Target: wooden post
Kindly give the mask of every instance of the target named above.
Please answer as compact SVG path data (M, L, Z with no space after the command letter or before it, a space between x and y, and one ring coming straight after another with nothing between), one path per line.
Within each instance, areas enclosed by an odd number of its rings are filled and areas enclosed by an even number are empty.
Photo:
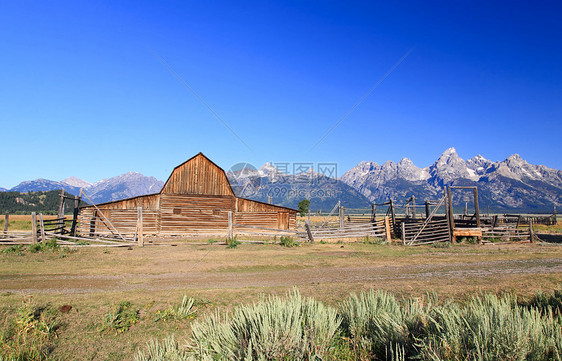
M58 209L57 218L62 218L64 215L64 189L61 189L59 205Z
M344 226L344 210L343 206L340 205L339 208L339 222L340 230L343 230Z
M142 247L144 246L143 231L143 211L142 207L137 207L137 231L138 237L137 242L138 240L138 246Z
M391 200L390 198L390 208L391 212L392 222L395 232L396 233L397 233L396 224L396 220L395 211L392 198Z
M73 218L70 232L72 236L76 236L76 230L78 218L79 210L79 200L78 196L75 196L74 201L74 203Z
M426 200L425 205L425 209L426 219L429 218L430 214L430 204L428 200Z
M454 214L452 196L451 187L447 187L447 191L448 201L449 207L448 208L450 225L451 233L452 235L454 232L455 225L454 222Z
M232 211L228 211L228 233L227 238L232 239L233 237L233 224L232 215Z
M391 242L391 237L390 224L389 217L387 216L385 216L384 219L386 235L386 240L389 242Z
M37 221L36 212L32 212L31 214L32 222L31 227L32 225L32 235L33 243L37 243L38 242L37 235Z
M406 238L405 229L405 222L402 222L401 225L401 232L402 244L404 245L406 244L406 240L405 236Z
M446 186L444 189L444 195L445 215L448 222L449 237L449 241L452 242L453 240L453 227L451 219L451 215L449 209L449 196L450 190L448 193L447 188Z
M534 238L533 221L532 218L530 218L529 223L530 240L531 244L532 242L533 244Z
M415 221L416 217L416 208L415 197L413 194L412 199L412 217Z
M305 221L305 229L307 233L308 238L311 243L315 243L314 242L313 234L312 234L309 221L307 221L309 220Z
M474 189L474 199L475 211L475 215L478 229L479 228L481 227L480 216L479 208L478 195L478 190L476 186Z
M376 221L376 203L373 202L372 204L372 208L371 210L372 214L371 219L372 223L375 223Z
M5 217L4 228L3 233L6 235L8 231L9 223L9 214L7 213L6 212Z
M39 217L40 229L41 241L43 244L46 240L44 226L43 218L43 214L41 213L40 212Z
M468 202L465 202L464 212L464 216L468 216Z

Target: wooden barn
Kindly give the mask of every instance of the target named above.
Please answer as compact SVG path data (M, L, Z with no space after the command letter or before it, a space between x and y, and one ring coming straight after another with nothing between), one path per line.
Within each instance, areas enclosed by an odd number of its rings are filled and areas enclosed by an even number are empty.
M136 233L139 213L142 213L143 233L155 235L226 235L229 229L229 217L231 217L230 224L284 230L296 230L296 210L252 200L236 197L225 172L203 154L199 153L174 169L159 193L142 196L90 206L82 207L80 211L78 231L84 235L109 233L113 227L121 234L131 235Z

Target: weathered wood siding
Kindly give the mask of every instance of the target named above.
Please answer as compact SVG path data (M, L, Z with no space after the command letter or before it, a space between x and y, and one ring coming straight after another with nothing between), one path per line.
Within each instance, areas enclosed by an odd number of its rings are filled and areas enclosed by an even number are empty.
M234 211L235 197L225 196L178 195L176 194L161 194L161 228L160 233L165 235L182 234L226 234L228 227L228 211Z
M238 224L258 227L279 229L286 230L290 229L294 230L296 226L296 211L286 208L260 202L241 198L237 198L236 205L235 223Z
M100 209L103 214L123 236L131 236L136 234L137 220L137 209ZM95 208L91 207L82 210L79 217L79 221L77 230L82 235L107 235L112 233L106 225L105 221ZM155 235L159 233L159 212L152 210L143 210L143 234L151 234Z
M172 173L162 189L161 194L191 194L212 195L235 196L224 171L212 162L202 154L197 155L174 169Z
M140 196L123 200L116 201L99 204L97 206L100 210L111 209L124 209L135 210L139 207L141 207L145 210L158 210L159 206L160 194L155 194L151 195Z

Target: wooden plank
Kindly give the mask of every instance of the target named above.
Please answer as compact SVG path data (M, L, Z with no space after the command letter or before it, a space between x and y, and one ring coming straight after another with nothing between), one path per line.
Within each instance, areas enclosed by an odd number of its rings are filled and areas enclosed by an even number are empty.
M41 242L45 243L46 239L45 234L45 230L43 220L43 215L41 212L39 215L40 230Z
M33 243L37 243L38 242L37 235L37 221L36 212L32 212L31 214L32 220L31 224L32 228L32 231Z
M142 247L144 246L143 231L144 233L143 226L143 210L142 206L137 208L138 216L137 224L138 238L138 246Z

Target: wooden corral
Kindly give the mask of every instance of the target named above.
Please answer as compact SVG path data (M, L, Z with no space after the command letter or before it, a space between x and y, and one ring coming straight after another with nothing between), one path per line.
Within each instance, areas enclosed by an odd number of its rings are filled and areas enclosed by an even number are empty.
M224 171L204 155L200 153L175 168L159 193L110 202L81 208L78 231L83 235L93 235L109 231L104 216L122 234L136 235L137 229L139 208L142 208L143 233L154 235L226 235L233 225L295 231L296 225L296 210L242 198L236 197Z

